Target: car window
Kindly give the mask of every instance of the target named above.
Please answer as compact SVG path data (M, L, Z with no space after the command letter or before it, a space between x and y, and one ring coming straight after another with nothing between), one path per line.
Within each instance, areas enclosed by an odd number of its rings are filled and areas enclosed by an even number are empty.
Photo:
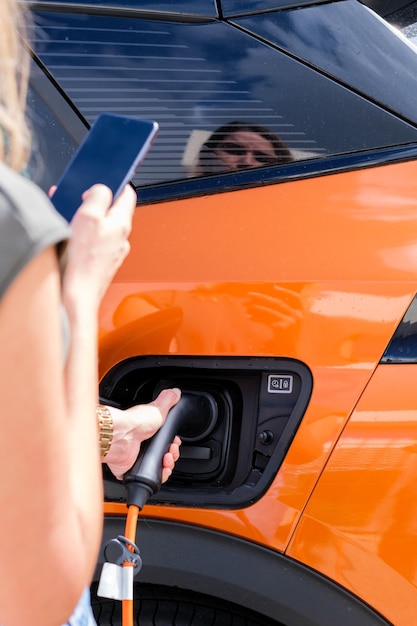
M266 128L276 147L278 137L285 147L279 146L280 162L286 164L285 149L289 149L294 160L349 153L417 141L417 132L414 127L305 63L263 42L234 26L220 21L209 21L205 23L152 20L83 13L37 12L30 36L31 45L62 91L90 125L99 113L106 111L157 120L161 132L133 181L138 186L203 176L221 167L205 144L215 130L232 122L243 122L251 127ZM234 163L245 158L249 152L256 157L254 167L271 166L263 136L256 138L248 128L237 138L224 135L223 156Z
M316 0L245 0L244 4L241 0L220 0L223 15L228 16L254 13L260 11L266 11L278 8L289 8L293 6L296 7L314 3Z
M384 18L395 27L399 29L404 36L414 45L417 45L417 1L409 4L405 7L391 13Z
M413 123L417 122L416 94L417 90L417 54L414 47L408 46L388 24L371 10L357 2L334 2L327 4L321 4L293 11L280 11L262 14L236 19L236 23L272 44L276 45L315 67L320 68L323 72L387 108L393 110ZM348 126L355 133L355 127ZM343 132L341 125L339 132Z
M55 87L34 61L31 67L31 78L28 95L27 117L32 131L32 137L33 148L26 174L34 180L46 191L57 181L88 129L79 116L75 114L71 105L67 100Z

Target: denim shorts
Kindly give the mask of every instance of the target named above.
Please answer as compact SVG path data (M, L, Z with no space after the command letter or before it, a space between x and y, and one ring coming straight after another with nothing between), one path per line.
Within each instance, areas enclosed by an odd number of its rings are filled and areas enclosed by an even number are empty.
M85 589L85 590L68 622L63 626L97 626L95 621L91 607L90 600L90 594L89 589Z

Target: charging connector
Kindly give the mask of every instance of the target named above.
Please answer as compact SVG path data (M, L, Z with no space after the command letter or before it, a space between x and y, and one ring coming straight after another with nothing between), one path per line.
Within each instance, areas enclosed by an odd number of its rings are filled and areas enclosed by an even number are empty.
M195 437L211 428L217 417L217 406L212 397L204 393L186 391L182 393L180 400L169 412L165 422L156 434L141 445L141 450L135 463L132 467L124 476L124 481L127 491L127 506L135 505L141 510L149 498L160 490L162 482L162 466L164 454L168 451L174 437L184 431L184 436L190 435Z

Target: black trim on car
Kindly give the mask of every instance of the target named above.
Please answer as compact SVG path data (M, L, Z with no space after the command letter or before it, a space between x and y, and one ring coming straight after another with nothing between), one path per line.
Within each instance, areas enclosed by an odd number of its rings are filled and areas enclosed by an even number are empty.
M155 503L168 503L185 506L208 508L242 508L260 499L273 480L283 460L307 408L313 385L312 373L302 362L292 359L275 357L175 356L150 355L130 358L115 365L102 379L99 390L101 401L125 408L154 399L162 388L178 387L195 395L202 394L209 397L215 410L209 428L190 433L187 429L177 432L183 440L181 454L171 478L149 502ZM126 486L114 477L107 466L103 464L104 496L107 501L126 501Z
M328 175L412 160L417 159L417 144L393 147L352 154L346 154L308 160L302 160L284 165L267 168L255 168L232 173L220 174L171 182L142 186L137 188L139 205L194 197L203 195L223 193L253 187L262 186L302 179Z
M141 553L143 566L137 577L138 582L150 583L191 590L235 603L264 615L288 626L332 626L339 624L346 626L386 626L391 624L357 597L320 574L278 552L236 537L204 528L140 516L137 533L137 544ZM112 517L105 518L103 545L108 541L124 533L124 517ZM99 578L103 554L101 553L95 579Z
M119 16L128 18L147 19L158 21L188 23L201 23L214 22L218 20L217 16L207 15L198 15L184 12L178 13L136 8L132 8L124 6L110 6L99 4L85 4L66 2L32 2L29 0L28 5L32 11L44 11L60 13L82 14L110 16Z

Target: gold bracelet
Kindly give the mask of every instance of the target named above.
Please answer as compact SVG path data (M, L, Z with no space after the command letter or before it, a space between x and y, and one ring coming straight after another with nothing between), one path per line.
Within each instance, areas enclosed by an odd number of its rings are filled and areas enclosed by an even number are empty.
M101 457L105 457L110 449L113 438L113 421L110 410L106 406L102 405L97 405L96 409L96 413L98 418L99 424L99 439L100 451Z

